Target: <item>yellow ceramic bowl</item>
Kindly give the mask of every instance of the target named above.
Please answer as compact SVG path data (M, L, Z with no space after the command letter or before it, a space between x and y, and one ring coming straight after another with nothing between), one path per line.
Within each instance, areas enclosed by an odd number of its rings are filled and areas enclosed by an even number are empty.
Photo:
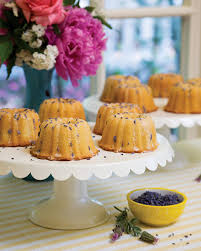
M143 188L141 189L137 189L132 191L127 194L127 198L129 207L134 216L139 220L144 223L151 226L158 226L156 227L165 226L174 223L183 212L187 199L187 197L183 194L175 190L173 190L162 188ZM176 193L182 200L183 201L179 203L174 205L164 206L152 206L139 203L138 203L134 201L133 200L138 197L146 191L148 191L157 192L163 195L167 194Z

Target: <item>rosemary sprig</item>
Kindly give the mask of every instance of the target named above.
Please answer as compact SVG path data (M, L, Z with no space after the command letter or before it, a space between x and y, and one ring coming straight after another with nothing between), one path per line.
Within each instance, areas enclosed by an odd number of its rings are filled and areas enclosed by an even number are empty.
M123 233L129 234L135 237L137 237L141 240L148 243L156 244L158 240L158 238L157 238L145 231L142 231L142 229L140 227L136 226L137 220L136 218L133 218L129 220L128 215L129 209L127 208L125 208L122 210L115 206L114 207L115 209L120 212L120 214L116 216L115 215L116 219L115 228L111 231L113 231L111 238L112 243L121 237Z

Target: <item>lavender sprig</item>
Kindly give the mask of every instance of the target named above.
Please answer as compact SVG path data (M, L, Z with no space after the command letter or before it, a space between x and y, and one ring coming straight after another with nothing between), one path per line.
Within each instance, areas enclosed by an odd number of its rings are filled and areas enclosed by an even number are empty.
M194 180L197 182L201 182L201 174Z
M121 213L117 216L115 216L116 218L115 228L112 230L113 232L111 236L111 241L114 242L119 239L122 235L124 233L129 234L135 237L138 237L139 239L148 243L156 244L157 243L159 239L157 238L145 231L142 231L140 227L136 226L137 220L136 218L131 218L133 219L129 220L128 215L129 209L125 207L123 211L115 206L113 207Z

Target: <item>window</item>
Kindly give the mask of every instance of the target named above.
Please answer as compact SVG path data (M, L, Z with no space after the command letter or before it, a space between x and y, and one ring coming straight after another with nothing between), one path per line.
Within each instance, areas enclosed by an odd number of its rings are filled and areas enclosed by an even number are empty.
M113 25L116 28L111 32L108 44L109 48L105 55L105 63L100 68L96 77L92 79L92 93L101 93L104 83L105 74L116 73L120 71L126 73L133 73L139 75L142 81L146 81L149 74L158 71L168 71L181 72L185 78L196 77L201 76L201 65L200 61L201 55L201 1L191 0L138 0L117 1L113 0L91 0L91 3L103 12L108 19ZM155 42L149 42L151 34L153 35L153 30L155 34ZM128 26L132 35L128 34L122 26ZM161 36L160 29L168 31ZM117 37L115 43L110 42L115 36ZM139 50L143 52L139 57ZM167 59L161 63L163 57ZM134 67L132 68L133 60L135 61ZM159 53L163 55L159 59ZM124 58L128 58L127 64ZM119 32L114 33L117 28ZM133 48L129 51L127 47ZM175 31L176 27L181 27ZM128 36L125 40L123 36ZM134 36L138 33L139 37ZM144 34L141 33L144 28ZM133 58L134 53L136 60ZM137 40L141 38L140 42ZM174 25L169 24L174 23Z
M97 75L91 78L91 94L96 93L101 93L104 83L105 75L117 73L132 74L139 76L142 82L146 82L149 75L155 72L168 71L178 72L181 71L185 78L201 76L201 65L200 61L201 55L201 1L195 0L98 0L90 0L92 6L97 6L97 10L104 14L113 27L113 30L105 29L108 34L108 48L104 55L104 62L100 67ZM16 66L9 81L5 81L6 77L6 72L5 67L1 67L0 74L0 107L18 107L23 106L25 83L22 69ZM79 88L73 88L71 84L59 78L55 73L53 81L53 92L55 96L73 97L82 101L90 92L89 78L83 78ZM81 0L81 7L88 6L89 0Z
M111 31L107 31L108 35L107 51L105 53L105 57L106 75L117 74L135 75L139 77L142 82L146 83L151 74L159 72L174 72L176 73L180 71L180 55L181 33L181 21L180 17L165 17L161 18L153 18L131 19L123 19L125 20L118 19L108 20L114 29Z

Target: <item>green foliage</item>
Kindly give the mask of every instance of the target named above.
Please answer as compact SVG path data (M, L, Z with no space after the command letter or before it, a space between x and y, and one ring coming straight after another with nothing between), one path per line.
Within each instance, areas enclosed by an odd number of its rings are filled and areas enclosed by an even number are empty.
M8 26L6 22L4 20L0 19L0 28L8 28Z
M86 9L86 10L91 13L92 11L93 13L93 11L95 8L96 7L88 6L84 8Z
M0 44L0 59L1 63L0 61L1 64L0 65L4 63L9 57L11 54L13 50L13 45L12 41L7 39L8 40L5 40L7 36L1 36L0 39L1 37L0 41L1 39Z
M93 17L101 21L101 23L110 29L112 29L112 27L103 17L99 16L95 16Z
M80 0L64 0L63 3L64 6L69 6L76 7L80 8ZM112 27L102 16L96 15L98 16L92 16L95 18L100 20L102 24L109 28L110 29L112 29ZM96 7L88 6L84 8L90 13L92 13L95 8Z
M64 0L63 3L64 6L68 6L73 5L75 4L76 0Z
M80 8L80 0L78 0L77 3L74 3L74 6Z
M12 71L13 66L14 67L16 59L16 53L12 53L12 54L9 58L7 64L7 80L8 80Z
M60 35L61 33L60 29L59 28L58 24L53 24L55 25L51 25L53 26L53 31L54 29L55 34Z
M12 10L4 10L4 14L7 21L7 24L10 29L10 31L11 31L16 28L19 27L19 17L14 16Z
M1 35L0 38L0 43L3 43L9 40L10 40L10 39L9 35Z

